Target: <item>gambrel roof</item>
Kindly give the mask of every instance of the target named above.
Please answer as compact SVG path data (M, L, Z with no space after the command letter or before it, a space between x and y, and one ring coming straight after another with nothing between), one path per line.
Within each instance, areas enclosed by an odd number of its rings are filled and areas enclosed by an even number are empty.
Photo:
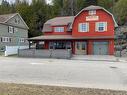
M109 14L112 18L114 22L115 27L118 27L118 25L112 13L106 10L105 8L98 6L90 5L92 6L89 6L81 10L75 17L75 18L81 13L84 11L95 10L99 10L99 9L103 10Z

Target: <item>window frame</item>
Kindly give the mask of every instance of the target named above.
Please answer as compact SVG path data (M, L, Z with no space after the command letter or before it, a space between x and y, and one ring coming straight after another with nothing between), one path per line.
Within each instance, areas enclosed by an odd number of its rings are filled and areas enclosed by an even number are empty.
M54 49L59 50L66 49L69 50L67 49L72 49L72 46L71 41L52 41L54 42L49 42L49 49Z
M64 32L64 27L60 26L62 27L54 27L54 32Z
M96 15L96 10L89 10L89 15Z
M89 32L89 23L79 23L78 30L80 32ZM85 27L83 26L86 25Z
M107 31L107 22L96 22L96 31L100 32L104 32ZM103 30L98 29L101 28L102 28L103 27ZM103 26L102 26L99 24L103 24Z
M14 27L12 26L8 26L8 33L13 34L14 32Z
M12 38L10 37L1 37L1 42L8 43L12 41Z

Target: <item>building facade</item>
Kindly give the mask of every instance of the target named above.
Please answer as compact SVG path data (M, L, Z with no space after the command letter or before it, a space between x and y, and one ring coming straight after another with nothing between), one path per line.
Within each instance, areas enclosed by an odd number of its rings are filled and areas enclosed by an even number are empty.
M20 15L21 14L15 13L14 14L10 14L0 15L0 50L3 51L5 50L5 46L19 46L19 45L21 46L28 45L28 40L27 42L28 34L28 29L29 29L28 27Z
M34 41L36 44L36 48L39 49L56 49L54 50L61 49L71 49L73 54L90 55L114 55L114 30L116 26L117 28L117 24L112 14L105 9L99 6L92 6L94 5L87 7L80 11L76 16L58 17L54 18L49 20L45 23L42 31L44 35L38 37L30 38L29 41Z

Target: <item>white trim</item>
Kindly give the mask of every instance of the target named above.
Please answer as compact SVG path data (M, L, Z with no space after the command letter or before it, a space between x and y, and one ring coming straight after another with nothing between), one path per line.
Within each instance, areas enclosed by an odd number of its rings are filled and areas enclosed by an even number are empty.
M107 31L107 22L96 22L95 25L96 23L95 28L96 26L95 31L98 32L103 32ZM104 30L103 31L99 31L99 24L102 23L104 24L103 28L104 26Z
M107 31L108 27L108 23L106 21L105 23L106 27L105 25L105 31Z
M80 23L78 25L78 32L89 32L89 23ZM80 27L84 24L86 25L86 30L84 31L82 31L82 27Z
M8 26L8 33L13 34L14 32L14 27L12 26Z
M89 24L89 23L87 23L87 30L89 33L89 27L90 29Z
M99 27L98 22L96 22L95 25L95 30L97 33L98 29L98 25Z

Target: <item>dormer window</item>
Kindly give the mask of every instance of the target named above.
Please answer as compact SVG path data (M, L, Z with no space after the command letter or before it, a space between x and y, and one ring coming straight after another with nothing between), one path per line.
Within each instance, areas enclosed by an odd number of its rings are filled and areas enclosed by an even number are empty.
M56 32L64 32L64 27L55 27L54 30Z
M96 10L89 10L89 15L96 15Z

